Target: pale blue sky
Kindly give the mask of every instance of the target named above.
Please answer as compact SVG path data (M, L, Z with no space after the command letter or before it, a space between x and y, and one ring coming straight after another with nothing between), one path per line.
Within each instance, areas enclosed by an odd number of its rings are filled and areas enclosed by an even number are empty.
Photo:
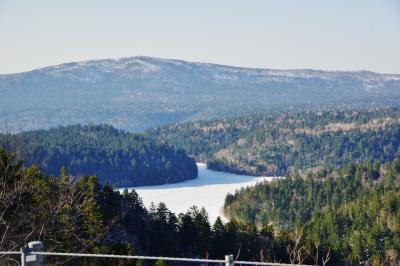
M64 0L44 0L36 1L0 0L0 73L8 73L24 71L39 67L66 62L93 59L142 55L252 67L289 69L296 68L309 68L335 70L357 70L366 69L381 72L400 73L400 0L336 0L332 1L314 0L271 1L265 0L202 0L194 1L184 0L136 1Z

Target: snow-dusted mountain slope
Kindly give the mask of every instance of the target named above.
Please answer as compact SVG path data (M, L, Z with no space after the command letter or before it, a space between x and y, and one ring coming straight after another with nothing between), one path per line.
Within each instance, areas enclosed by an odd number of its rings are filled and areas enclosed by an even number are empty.
M400 97L400 75L380 74L366 71L356 72L305 70L287 70L255 69L145 57L128 57L130 58L98 60L70 63L43 68L24 73L0 75L0 122L7 114L9 127L14 131L40 128L79 123L105 123L132 131L139 131L153 126L190 120L217 118L262 112L285 111L304 109L386 106L398 105Z

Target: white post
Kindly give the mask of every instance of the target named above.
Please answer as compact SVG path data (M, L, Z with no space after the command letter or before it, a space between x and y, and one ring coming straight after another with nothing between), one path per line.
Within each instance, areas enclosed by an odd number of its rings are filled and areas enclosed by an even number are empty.
M226 255L225 258L225 266L234 266L233 257L233 255Z
M25 247L20 249L21 253L21 266L26 266L26 260Z

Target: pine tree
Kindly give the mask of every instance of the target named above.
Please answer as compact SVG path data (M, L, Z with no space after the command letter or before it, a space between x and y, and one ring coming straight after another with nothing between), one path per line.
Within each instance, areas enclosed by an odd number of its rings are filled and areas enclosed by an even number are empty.
M212 234L210 252L212 257L217 258L221 258L225 255L226 247L225 248L226 242L225 235L226 233L224 225L219 215L214 223L212 230Z

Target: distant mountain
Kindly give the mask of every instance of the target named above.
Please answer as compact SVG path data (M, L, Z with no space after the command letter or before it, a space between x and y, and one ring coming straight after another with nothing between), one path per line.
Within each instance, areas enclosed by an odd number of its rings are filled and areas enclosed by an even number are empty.
M140 131L154 126L191 120L217 118L265 112L335 108L343 108L398 105L400 97L400 75L379 74L367 71L349 72L306 70L280 70L243 68L203 63L196 63L147 57L131 57L129 58L98 60L70 63L43 68L24 73L0 75L0 120L5 121L6 114L11 122L7 125L14 131L51 127L62 125L81 123L107 123L116 127L132 131Z

